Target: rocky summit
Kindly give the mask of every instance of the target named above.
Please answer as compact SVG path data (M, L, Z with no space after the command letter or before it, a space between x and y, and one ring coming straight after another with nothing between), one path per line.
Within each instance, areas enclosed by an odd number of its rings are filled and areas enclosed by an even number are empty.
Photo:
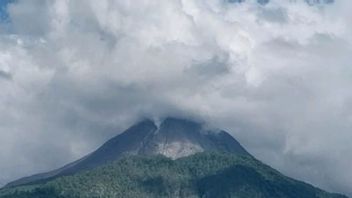
M76 161L56 170L23 178L8 184L7 186L15 186L34 183L41 181L46 181L60 176L71 175L78 172L95 168L99 166L116 160L122 157L132 155L156 155L160 154L173 159L188 156L199 152L210 151L228 152L243 155L251 155L228 133L221 130L211 130L207 129L200 123L185 119L171 118L167 118L159 125L149 119L144 120L134 125L122 133L113 138L108 141L95 151L88 155Z

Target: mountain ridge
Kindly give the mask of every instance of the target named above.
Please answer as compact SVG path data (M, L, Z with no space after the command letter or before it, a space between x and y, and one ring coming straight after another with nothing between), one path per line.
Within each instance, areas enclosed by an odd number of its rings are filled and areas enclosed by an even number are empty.
M174 159L194 154L198 152L209 151L218 151L235 153L243 155L250 155L240 144L238 141L225 131L216 131L205 129L201 123L189 120L171 117L166 117L158 127L152 119L145 119L132 126L123 132L109 140L93 152L75 161L55 170L26 177L8 183L5 187L11 187L35 183L41 181L47 181L62 176L72 175L83 170L89 170L95 168L108 162L114 161L122 157L130 155L152 155L161 154L167 157Z

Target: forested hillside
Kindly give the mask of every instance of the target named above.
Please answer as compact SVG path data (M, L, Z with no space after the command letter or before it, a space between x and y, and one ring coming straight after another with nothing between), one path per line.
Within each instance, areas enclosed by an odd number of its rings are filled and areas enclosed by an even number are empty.
M239 155L220 153L200 153L188 157L172 160L161 155L148 157L136 156L127 157L110 164L95 169L70 176L58 178L46 183L37 184L4 189L0 191L0 198L45 198L49 197L54 198L91 198L96 197L113 198L117 197L132 198L142 197L147 198L227 198L235 197L240 198L257 197L270 198L274 197L291 198L343 198L344 196L325 192L305 183L294 180L283 175L252 157Z

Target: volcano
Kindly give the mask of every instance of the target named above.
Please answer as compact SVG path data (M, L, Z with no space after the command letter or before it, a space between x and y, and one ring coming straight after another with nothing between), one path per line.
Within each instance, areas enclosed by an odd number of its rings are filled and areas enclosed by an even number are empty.
M38 174L20 179L6 185L9 187L22 185L51 180L51 179L63 176L71 175L84 170L88 170L119 159L126 156L133 155L146 155L150 156L160 154L173 159L188 156L200 152L210 151L225 152L243 155L250 155L240 144L237 140L233 138L230 134L222 130L213 130L207 129L200 123L184 119L174 118L168 117L159 126L153 121L149 119L144 120L132 126L125 131L108 141L95 151L80 159L61 168L45 173Z
M329 193L303 182L287 177L256 159L243 148L238 141L225 131L216 129L210 129L204 124L186 119L172 118L167 118L159 124L147 119L139 122L105 143L95 151L76 161L56 170L23 178L10 183L4 188L0 190L0 198L54 198L99 197L114 198L118 197L131 198L143 198L147 197L160 198L240 198L257 197L270 198L274 197L281 198L347 198L344 195Z

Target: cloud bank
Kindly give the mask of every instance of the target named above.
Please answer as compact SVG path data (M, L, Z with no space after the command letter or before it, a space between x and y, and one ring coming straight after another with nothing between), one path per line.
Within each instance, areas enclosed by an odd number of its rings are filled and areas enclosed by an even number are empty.
M19 0L7 6L8 19L0 23L0 171L0 181L4 183L19 177L58 167L91 151L107 139L119 132L141 117L187 116L208 121L212 125L227 129L255 156L286 174L329 190L352 194L352 173L349 169L352 163L352 132L352 92L350 88L352 81L351 55L352 50L351 1L337 1L333 4L309 6L303 1L273 0L264 6L253 1L242 3L231 3L221 0L157 0L153 1L103 0Z

